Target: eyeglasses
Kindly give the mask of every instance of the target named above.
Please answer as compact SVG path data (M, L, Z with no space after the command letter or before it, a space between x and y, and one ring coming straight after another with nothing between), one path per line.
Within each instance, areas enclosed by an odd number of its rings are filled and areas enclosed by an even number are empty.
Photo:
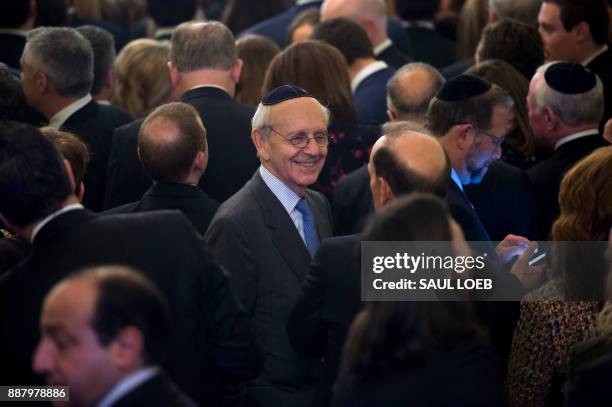
M327 131L319 131L314 133L312 137L309 137L308 133L304 132L299 132L292 136L285 136L280 133L270 126L265 126L278 135L295 147L304 149L308 146L311 139L314 139L317 145L324 147L329 146L329 139Z
M474 127L475 130L479 133L486 135L490 137L494 146L497 147L501 147L505 139L505 137L503 137L497 136L484 130Z

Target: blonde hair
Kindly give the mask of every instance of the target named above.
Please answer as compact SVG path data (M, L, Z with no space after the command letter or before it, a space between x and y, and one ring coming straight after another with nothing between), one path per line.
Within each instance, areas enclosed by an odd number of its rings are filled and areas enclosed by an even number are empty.
M166 64L169 58L170 48L168 42L160 42L150 39L137 39L126 45L116 58L113 90L111 97L111 103L130 112L135 117L142 117L158 106L167 101L172 89L169 73Z

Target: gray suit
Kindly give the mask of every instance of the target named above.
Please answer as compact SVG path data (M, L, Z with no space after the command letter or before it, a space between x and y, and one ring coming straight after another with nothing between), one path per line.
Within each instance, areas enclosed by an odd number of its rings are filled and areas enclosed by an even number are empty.
M290 311L300 292L302 282L311 261L311 257L295 225L283 206L256 171L251 180L220 207L212 221L205 238L217 259L230 272L232 285L246 309L256 336L265 350L266 358L263 375L248 384L249 397L262 406L300 406L309 404L317 379L319 360L301 358L292 348L287 337L286 326ZM331 208L325 197L319 193L307 189L306 199L314 215L320 240L330 237L332 233Z

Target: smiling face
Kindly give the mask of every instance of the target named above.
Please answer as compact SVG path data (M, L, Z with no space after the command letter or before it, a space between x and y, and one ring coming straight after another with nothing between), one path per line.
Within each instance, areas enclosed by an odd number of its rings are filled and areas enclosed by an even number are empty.
M327 155L327 146L319 146L312 137L316 134L322 132L327 132L326 117L321 106L314 98L304 97L288 100L271 107L267 124L276 131L255 129L252 136L262 163L268 170L288 187L298 195L303 196L306 188L316 181L323 166ZM310 139L306 148L299 148L292 145L287 139L295 136L300 133L307 134Z

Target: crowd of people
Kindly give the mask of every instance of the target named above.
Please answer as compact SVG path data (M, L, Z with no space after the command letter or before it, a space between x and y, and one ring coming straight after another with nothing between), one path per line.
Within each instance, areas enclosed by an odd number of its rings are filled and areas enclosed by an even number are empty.
M69 406L482 406L539 407L608 405L612 364L612 136L612 2L603 0L418 0L4 0L0 5L0 386L69 386ZM363 301L363 242L430 242L447 242L451 257L485 252L487 276L495 281L495 289L437 301Z

